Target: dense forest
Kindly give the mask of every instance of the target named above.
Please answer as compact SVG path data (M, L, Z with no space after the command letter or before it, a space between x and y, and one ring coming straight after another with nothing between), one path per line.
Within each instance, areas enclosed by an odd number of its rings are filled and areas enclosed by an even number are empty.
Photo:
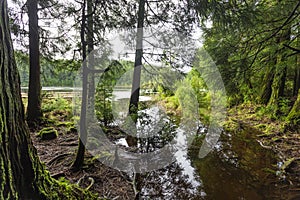
M165 0L161 1L139 0L104 1L94 0L61 1L57 0L0 0L0 143L0 199L221 199L286 199L295 200L300 198L300 29L300 0Z

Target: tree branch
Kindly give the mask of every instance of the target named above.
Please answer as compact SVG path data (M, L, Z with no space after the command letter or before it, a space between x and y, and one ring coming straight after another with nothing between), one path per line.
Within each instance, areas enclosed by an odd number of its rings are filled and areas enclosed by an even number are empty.
M282 45L296 52L296 54L300 53L300 49L295 48L290 46L286 44L284 44Z

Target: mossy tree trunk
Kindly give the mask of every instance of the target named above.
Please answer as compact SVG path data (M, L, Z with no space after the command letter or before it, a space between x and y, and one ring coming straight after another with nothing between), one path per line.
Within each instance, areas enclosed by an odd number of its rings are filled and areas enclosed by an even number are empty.
M296 62L295 73L294 77L293 90L293 96L297 96L298 94L298 92L300 88L300 55L299 53L296 57ZM300 48L300 38L297 38L297 48ZM300 33L300 27L298 30L298 33Z
M30 139L29 130L25 121L24 107L22 103L21 97L20 80L16 65L9 28L9 21L7 11L7 0L0 0L0 87L0 199L6 199L13 200L17 199L26 200L55 199L85 199L81 195L81 190L74 187L67 187L59 184L56 180L52 179L39 160L37 153Z
M299 127L300 121L300 91L299 89L297 99L292 108L288 116L288 120L289 120L291 124L298 125Z
M284 54L285 54L282 43L283 44L289 41L290 39L290 35L291 33L289 27L287 30L283 30L281 34L278 39L278 49L279 47L276 60L277 58L275 69L275 73L273 82L272 87L272 92L269 104L275 106L274 114L277 115L281 113L278 113L279 99L284 96L284 91L286 82L287 70L287 64L286 59Z
M298 92L300 88L300 54L297 58L297 65L295 71L294 79L293 88L293 96L297 96Z
M27 115L27 119L29 126L34 126L35 123L39 121L42 116L41 103L41 92L40 69L40 61L39 42L38 19L38 0L27 0L27 4L29 21L29 42L30 64L29 83L28 98Z
M272 91L272 85L274 78L274 68L273 66L269 66L266 74L265 75L263 82L263 86L262 91L260 98L261 103L267 105L271 97Z
M43 180L46 172L44 171L30 140L29 131L25 122L25 118L24 111L21 99L20 82L19 76L17 70L12 47L12 42L10 36L7 11L7 4L6 0L0 0L0 43L0 61L0 85L1 83L0 92L0 159L0 199L41 199L41 188L43 188Z

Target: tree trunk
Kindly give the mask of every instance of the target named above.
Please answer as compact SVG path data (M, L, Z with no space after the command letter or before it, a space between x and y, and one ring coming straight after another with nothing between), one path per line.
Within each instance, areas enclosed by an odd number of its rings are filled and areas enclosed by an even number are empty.
M77 152L75 160L71 168L75 171L79 170L82 166L84 161L85 147L86 142L87 138L87 123L86 119L87 115L88 95L88 74L86 56L87 58L86 47L85 33L86 27L86 16L85 11L87 2L88 1L84 0L82 10L82 16L81 31L80 36L81 34L82 52L83 65L82 68L83 72L82 93L82 100L81 107L80 122L79 139L79 143Z
M274 79L272 86L272 92L269 104L275 106L275 115L280 114L279 112L278 114L278 102L280 98L284 96L285 82L286 84L287 67L286 58L284 54L284 49L279 49L279 51L277 55L277 61ZM278 38L279 48L282 48L282 44L289 41L290 39L290 33L291 35L290 29L286 29L288 30L282 30L282 35Z
M131 95L129 107L129 114L136 114L137 112L139 99L140 87L140 80L142 64L143 50L143 28L144 24L145 4L145 0L140 0L139 4L138 17L137 33L136 44L135 62L134 67L134 73L133 78Z
M0 0L0 69L0 144L0 199L19 199L23 200L56 199L84 199L83 194L78 188L67 186L60 184L55 180L50 177L49 173L45 170L43 165L39 161L37 153L30 139L29 130L25 121L24 107L22 103L21 97L20 80L16 65L9 28L9 21L7 11L7 0Z
M290 123L294 125L298 125L299 128L300 120L300 111L299 113L300 109L300 91L299 89L297 99L292 108L287 118L290 122Z
M41 93L40 70L40 63L39 42L38 21L38 17L37 0L28 0L27 2L29 22L29 41L30 63L30 70L28 98L27 117L28 124L31 126L38 122L42 116L41 105Z
M143 34L145 7L145 0L140 0L139 4L138 17L137 33L136 44L136 51L135 56L134 71L132 85L130 101L129 106L129 112L128 112L134 122L136 123L137 119L138 105L139 101L140 89L140 81L142 64L143 52ZM137 138L131 135L126 135L126 140L130 146L137 146Z
M87 36L88 56L88 68L93 70L95 67L94 68L95 63L94 58L94 15L93 13L95 11L93 10L94 2L93 0L89 0L87 3L87 16L88 14L87 21ZM95 99L95 76L93 72L88 74L88 91L89 89L88 96L88 114L91 119L95 116L95 103L94 105Z
M296 57L296 65L294 78L293 89L293 96L297 96L298 94L298 92L300 88L300 55L299 53ZM299 48L300 46L300 38L297 38L297 48ZM300 31L297 32L300 33Z
M272 91L272 85L274 78L274 71L273 67L275 66L269 66L269 68L264 78L263 85L262 93L260 98L261 102L262 103L266 105L267 105L271 97Z
M295 71L294 79L293 88L293 96L297 96L298 94L298 92L300 88L300 54L297 58L297 65Z
M286 73L287 67L282 65L283 64L283 60L282 62L281 57L283 56L279 55L278 65L276 66L276 70L273 83L272 84L272 92L271 97L269 103L269 105L274 105L276 108L275 115L277 113L277 109L279 101L280 98L283 97L284 93L285 83L286 77Z

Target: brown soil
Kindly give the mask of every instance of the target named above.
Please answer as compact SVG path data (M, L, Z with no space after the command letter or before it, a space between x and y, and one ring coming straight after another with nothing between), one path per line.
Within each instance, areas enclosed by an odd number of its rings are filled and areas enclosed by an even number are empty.
M55 128L59 131L59 135L56 139L48 140L41 140L37 135L37 131L33 131L31 135L34 146L36 147L41 161L45 163L52 177L56 179L64 178L68 180L72 183L77 184L83 188L89 188L88 190L99 195L100 198L130 200L134 199L134 193L132 183L124 173L108 167L104 165L87 153L85 157L85 163L81 170L77 172L70 170L72 163L75 158L78 141L78 136L76 132L68 132L66 127L60 126Z

